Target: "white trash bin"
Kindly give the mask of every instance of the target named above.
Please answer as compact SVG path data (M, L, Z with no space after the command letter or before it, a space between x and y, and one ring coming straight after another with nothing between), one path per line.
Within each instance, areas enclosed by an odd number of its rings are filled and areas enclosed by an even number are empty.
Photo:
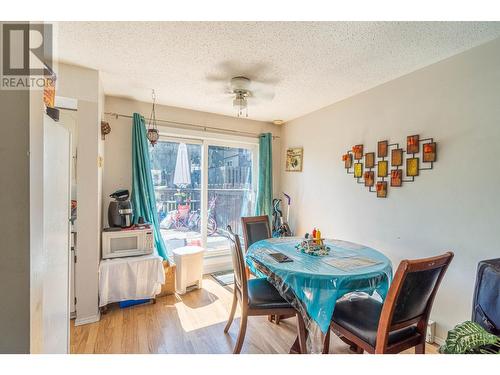
M177 248L172 251L174 256L174 262L176 265L176 292L179 294L186 294L186 288L195 284L199 290L202 286L203 270L203 257L205 249L199 246L186 246Z

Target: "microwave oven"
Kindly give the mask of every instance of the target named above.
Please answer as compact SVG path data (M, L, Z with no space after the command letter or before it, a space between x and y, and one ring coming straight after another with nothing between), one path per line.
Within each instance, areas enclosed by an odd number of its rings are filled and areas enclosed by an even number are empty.
M102 258L105 259L123 257L144 255L153 254L154 242L153 229L149 228L149 229L126 230L112 231L103 231L102 236Z

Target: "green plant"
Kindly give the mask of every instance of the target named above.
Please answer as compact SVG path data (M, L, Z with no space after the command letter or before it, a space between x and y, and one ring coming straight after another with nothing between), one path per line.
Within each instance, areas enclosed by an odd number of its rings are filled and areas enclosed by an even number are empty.
M472 354L476 353L489 354L500 354L500 337L491 334L478 324L470 321L466 321L456 326L448 332L447 338L444 345L440 347L439 352L445 354Z

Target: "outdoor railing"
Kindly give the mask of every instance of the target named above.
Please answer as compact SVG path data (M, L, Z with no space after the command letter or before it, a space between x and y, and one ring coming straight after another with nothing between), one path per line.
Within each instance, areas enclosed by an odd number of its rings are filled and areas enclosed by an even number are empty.
M215 188L209 185L208 192L208 202L211 202L216 196L214 211L209 213L217 222L218 234L230 224L236 233L242 234L241 221L241 216L253 216L252 207L252 191L248 188L223 188L219 187ZM191 210L200 210L201 189L197 188L180 189L163 186L156 186L155 191L158 210L165 214L176 209L180 201L178 194L179 192L185 194L185 197L181 203L185 204L189 197Z

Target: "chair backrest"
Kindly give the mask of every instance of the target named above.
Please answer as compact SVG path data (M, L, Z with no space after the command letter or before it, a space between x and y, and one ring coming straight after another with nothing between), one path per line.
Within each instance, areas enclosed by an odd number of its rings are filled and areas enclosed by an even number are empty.
M261 240L271 238L271 231L269 222L269 218L266 214L261 216L245 217L241 218L242 222L243 232L245 243L245 249L248 249L249 246L254 243Z
M471 320L479 324L490 333L500 336L500 258L487 260L479 262L477 270L476 282L474 291L472 311L472 316Z
M248 304L247 276L244 257L239 236L233 233L231 226L227 225L227 231L229 232L229 236L231 252L232 260L234 271L234 287L237 294L242 304Z
M451 251L442 255L434 257L416 260L403 260L400 264L397 270L382 309L377 336L377 347L380 345L386 346L389 332L413 325L417 323L417 330L425 337L428 321L434 298L443 277L454 255Z

